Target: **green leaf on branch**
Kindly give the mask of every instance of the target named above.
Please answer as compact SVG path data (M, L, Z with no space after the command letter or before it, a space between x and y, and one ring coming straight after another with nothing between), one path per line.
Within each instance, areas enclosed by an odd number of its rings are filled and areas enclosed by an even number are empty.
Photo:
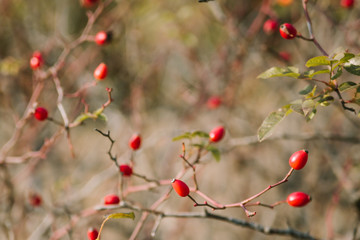
M315 108L313 109L311 109L313 110L306 115L306 120L309 121L313 119L317 111Z
M291 105L289 104L290 105L285 105L285 106L281 108L276 111L269 114L262 123L259 129L258 130L258 139L260 142L262 141L271 135L272 131L277 124L281 122L284 118L292 112Z
M209 134L205 132L201 131L196 131L194 132L187 132L183 134L173 138L173 139L171 140L176 141L183 139L191 139L195 137L208 138L209 138Z
M192 137L196 137L197 136L203 138L209 138L209 134L205 132L201 131L196 131L192 133L191 136Z
M315 91L316 90L316 86L312 85L308 85L308 86L304 88L304 89L299 92L300 95L306 95L310 93Z
M314 108L316 104L314 100L310 99L306 100L302 103L302 108L305 115L309 115L307 114L312 111Z
M107 216L103 221L100 228L98 236L96 239L97 240L99 240L102 232L102 230L106 221L108 221L110 219L114 219L129 218L133 220L135 219L135 214L132 212L128 213L114 213Z
M303 103L302 99L297 99L299 100L296 100L290 103L290 107L293 111L302 115L305 115L303 110L302 107L302 101Z
M264 72L258 76L258 78L265 79L271 78L274 77L292 77L297 79L300 76L299 69L295 67L290 66L288 67L283 68L277 67L273 67Z
M324 65L330 65L331 63L328 57L326 56L317 56L319 57L315 57L310 59L306 62L306 67L312 67Z
M360 76L360 57L358 56L353 58L352 58L346 63L344 65L345 70L352 74Z
M220 153L219 149L211 145L209 145L206 147L206 151L207 149L210 153L211 152L212 155L217 162L221 161L220 160Z
M325 95L317 102L322 106L327 106L331 104L334 100L334 97L333 97L329 95Z
M315 75L327 73L327 74L331 71L328 69L325 69L317 71L311 70L309 71L304 73L304 76L307 77L311 78L315 76Z
M351 59L355 57L355 55L351 53L344 53L342 58L340 60L341 63L345 63L349 61Z
M191 139L191 133L189 132L187 132L183 134L175 137L171 140L173 141L176 141L184 139Z
M358 85L356 83L349 81L350 82L345 82L341 84L340 84L339 88L338 88L340 92L346 91L346 90L357 87Z
M107 116L104 114L102 113L98 115L98 119L99 119L103 121L107 122L108 120Z
M339 78L342 74L342 67L338 67L336 74L331 77L331 81L332 80Z

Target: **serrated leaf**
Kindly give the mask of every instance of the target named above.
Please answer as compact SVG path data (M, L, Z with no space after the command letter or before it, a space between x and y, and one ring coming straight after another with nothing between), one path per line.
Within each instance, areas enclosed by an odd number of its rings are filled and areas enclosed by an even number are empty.
M209 134L205 132L201 131L196 131L192 133L191 136L192 137L196 137L196 136L204 138L209 138Z
M344 65L345 70L352 74L360 76L360 57L358 56L353 58L352 58L346 63Z
M302 103L302 108L305 115L308 115L309 112L313 110L312 109L315 107L315 103L316 104L314 100L310 99L306 100Z
M220 161L220 153L219 149L216 148L216 147L209 145L206 148L206 150L210 151L215 160L218 162Z
M358 85L356 83L349 81L347 82L345 82L341 84L340 85L338 89L340 90L340 92L346 91L346 90L357 87Z
M310 91L311 93L314 87L314 85L309 85L307 86L302 90L298 93L301 95L306 95L310 93Z
M297 78L300 76L299 71L299 69L295 67L291 67L292 66L283 68L277 67L273 67L264 72L257 77L257 78L266 79L274 77L290 77Z
M191 133L189 132L187 132L183 134L175 137L171 140L173 141L177 141L183 139L191 139Z
M278 110L271 113L265 118L260 127L258 130L258 139L260 142L262 141L271 135L272 131L276 125L280 123L285 117L293 111L290 107L290 104L283 107Z
M328 57L326 56L319 56L312 58L307 61L305 65L307 66L305 67L312 67L324 65L330 65L331 63Z

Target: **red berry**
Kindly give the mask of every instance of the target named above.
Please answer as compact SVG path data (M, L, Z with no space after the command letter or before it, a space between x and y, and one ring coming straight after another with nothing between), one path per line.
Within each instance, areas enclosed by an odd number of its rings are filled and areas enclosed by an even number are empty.
M119 204L120 200L120 199L117 195L111 194L107 195L104 198L104 204L107 205L115 204Z
M225 131L224 127L223 126L219 126L215 128L209 133L210 141L214 142L218 142L219 141L224 137Z
M306 150L301 150L294 153L293 153L289 159L289 164L293 169L298 170L302 169L306 164L308 159L308 151Z
M87 8L92 7L96 4L97 4L99 0L81 0L81 2L82 6Z
M35 110L34 115L35 118L40 121L46 120L48 117L48 112L45 108L41 107L37 107Z
M263 25L263 31L267 34L273 34L276 30L278 27L278 22L276 20L272 19L268 19Z
M290 206L297 207L302 207L309 203L311 201L311 197L305 193L301 192L294 192L290 194L289 194L286 201Z
M120 164L119 169L123 176L131 176L133 172L131 167L128 165L121 165Z
M97 33L95 37L95 42L99 45L103 45L111 41L112 33L110 32L101 31Z
M94 77L99 80L102 80L106 78L108 70L107 71L107 67L105 63L100 63L96 69L95 69L94 73Z
M35 193L34 193L32 194L31 194L29 198L29 202L33 207L37 207L41 205L42 204L42 200L41 196Z
M30 65L33 70L34 68L34 70L39 68L43 64L43 60L41 52L37 51L35 51L32 56L30 60Z
M355 0L341 0L340 3L341 7L346 8L352 8L354 5Z
M219 107L221 105L222 101L220 97L216 96L213 96L209 98L207 102L207 107L210 109L215 109Z
M279 30L281 35L284 39L292 39L296 37L297 36L297 32L296 28L292 25L288 23L285 23L281 25Z
M172 182L172 186L173 188L179 196L184 197L188 196L190 191L188 186L187 185L187 184L182 181L177 179L173 179Z
M289 62L291 59L291 54L285 51L281 51L283 52L279 52L278 54L280 58L287 62Z
M141 142L141 136L139 134L135 134L130 138L129 143L130 148L133 148L131 149L136 150L140 148Z
M89 228L87 233L88 237L89 240L96 240L98 237L98 233L97 229L93 228Z

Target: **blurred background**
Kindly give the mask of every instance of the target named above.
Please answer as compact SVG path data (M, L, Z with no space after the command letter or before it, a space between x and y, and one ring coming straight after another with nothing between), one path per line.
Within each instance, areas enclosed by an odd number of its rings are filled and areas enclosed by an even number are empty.
M258 75L271 67L293 65L304 71L306 60L322 54L313 44L299 39L285 40L275 31L264 31L263 24L267 19L291 23L305 36L309 36L301 1L267 0L219 0L201 3L195 1L121 0L110 2L90 29L89 39L72 50L58 74L65 96L62 102L71 122L84 111L83 101L87 103L90 111L94 111L107 101L106 87L113 88L112 96L114 101L103 111L109 121L87 120L81 125L70 130L70 136L75 156L71 156L66 133L61 135L45 156L30 159L18 164L1 164L0 192L0 239L49 239L53 232L69 223L72 216L102 203L103 196L119 190L119 172L107 154L111 142L94 130L110 131L115 143L113 149L120 163L128 163L132 153L127 143L134 132L140 133L143 141L140 150L134 153L135 172L153 179L172 179L182 168L181 141L172 142L172 138L185 132L198 130L208 132L219 124L226 127L225 139L215 145L221 152L221 162L216 162L210 154L205 155L197 174L200 190L223 204L242 201L283 178L289 170L288 159L292 153L305 148L309 150L309 162L303 170L294 172L288 182L269 191L257 200L269 204L286 199L287 195L296 191L303 191L312 196L312 202L304 208L293 208L285 204L272 209L252 207L257 213L255 217L247 218L243 210L236 208L215 212L228 216L260 224L267 227L286 229L290 227L322 239L358 239L360 183L359 119L349 112L344 111L338 101L328 107L319 108L316 117L307 123L302 115L292 114L275 128L273 136L261 143L256 141L257 129L269 113L294 100L301 98L298 92L307 86L309 82L287 78L257 79ZM29 60L35 50L41 51L44 59L43 71L55 64L64 48L80 36L87 22L87 11L94 12L97 6L85 8L81 2L73 0L40 1L0 0L0 147L8 142L16 128L15 123L23 115L36 83L36 74L29 66ZM356 54L359 50L359 7L356 3L352 9L342 8L337 0L309 1L308 6L316 38L329 54L340 46ZM207 219L180 219L164 218L154 239L292 239L288 237L267 235L228 223ZM24 156L27 152L37 151L60 127L49 121L40 122L29 117L22 131L21 136L7 156ZM101 239L128 239L142 214L135 211L135 221L126 219L111 220L105 224ZM45 83L37 102L48 110L51 117L61 122L61 117L57 107L58 92L50 77ZM88 227L100 227L104 213L100 213L87 217L82 217L62 239L85 239ZM203 211L187 199L179 198L173 191L170 198L158 209L167 212ZM128 199L148 208L168 190L167 186L144 192L129 194ZM102 61L108 65L108 77L76 98L66 97L94 80L93 71ZM90 39L100 30L113 32L112 42L101 47ZM149 239L155 220L155 216L150 215L137 239ZM29 196L34 193L41 195L43 203L38 207L30 206ZM352 75L344 73L340 80L359 81ZM144 180L132 177L127 184L143 184ZM182 178L192 187L191 173ZM214 97L219 100L220 104L208 102ZM190 154L189 142L184 141Z

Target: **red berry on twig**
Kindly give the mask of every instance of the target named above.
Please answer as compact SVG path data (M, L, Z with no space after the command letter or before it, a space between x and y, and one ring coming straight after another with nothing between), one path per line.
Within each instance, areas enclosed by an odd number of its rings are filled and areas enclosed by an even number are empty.
M141 145L141 136L139 134L135 134L130 138L129 143L130 149L131 147L134 151L139 149Z
M119 169L123 176L131 176L133 172L131 167L128 165L121 165L120 164Z
M99 32L95 35L95 42L99 45L103 45L110 42L111 41L112 33L110 32L101 31Z
M285 23L281 25L279 30L281 35L284 39L292 39L296 37L297 35L297 31L295 27L291 24L287 23Z
M187 184L182 181L177 179L173 179L172 182L172 186L173 188L179 196L184 197L188 196L190 191L188 186L187 185Z
M94 73L94 77L98 80L102 80L106 78L108 70L107 67L108 66L104 63L100 63L96 69L95 69Z
M104 204L106 205L117 204L120 202L120 198L117 195L111 194L107 195L104 198Z
M37 69L41 67L43 63L43 59L42 55L40 51L35 51L32 56L30 60L30 65L33 70Z
M307 194L302 192L294 192L290 194L289 194L286 201L290 206L297 207L302 207L309 203L311 201L311 197Z
M211 132L209 134L210 141L214 142L218 142L219 141L224 137L225 131L224 127L223 126L219 126L211 130Z
M96 240L98 237L98 233L97 229L93 228L89 228L87 233L88 237L89 240Z
M293 153L289 159L289 164L293 169L298 170L302 169L306 164L308 159L308 151L306 150L301 150L294 153Z
M41 107L38 107L35 109L34 116L37 120L42 121L46 120L48 117L48 112L45 108Z

